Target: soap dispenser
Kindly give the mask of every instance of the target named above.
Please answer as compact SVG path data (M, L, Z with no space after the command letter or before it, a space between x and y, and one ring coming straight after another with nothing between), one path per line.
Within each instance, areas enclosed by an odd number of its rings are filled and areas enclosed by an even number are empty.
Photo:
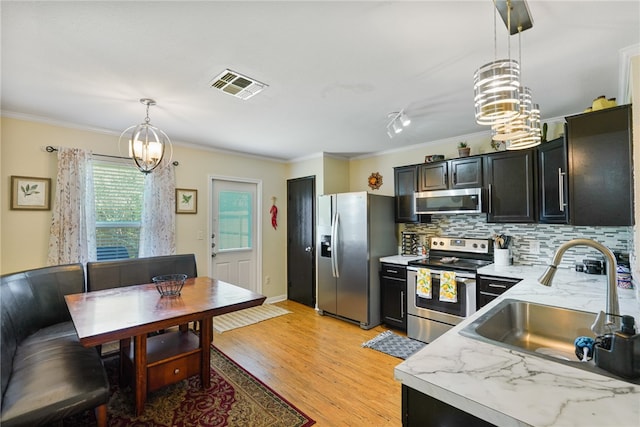
M640 377L640 334L636 334L635 325L635 320L633 316L623 315L621 329L615 333L605 335L600 342L596 342L594 354L594 359L595 363L598 367L625 378L636 378Z

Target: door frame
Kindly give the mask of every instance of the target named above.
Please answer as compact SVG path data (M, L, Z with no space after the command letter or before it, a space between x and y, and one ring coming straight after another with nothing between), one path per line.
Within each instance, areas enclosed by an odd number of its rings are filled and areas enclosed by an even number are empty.
M212 210L213 198L213 185L215 180L222 181L228 181L256 185L256 200L255 204L256 224L255 237L256 265L256 287L257 293L262 293L263 284L262 281L262 192L262 180L249 178L220 175L208 175L208 188L209 202L207 208L207 212L208 216L207 220L208 240L207 250L208 258L208 269L212 277L213 273L211 266L212 252L212 220L213 214Z

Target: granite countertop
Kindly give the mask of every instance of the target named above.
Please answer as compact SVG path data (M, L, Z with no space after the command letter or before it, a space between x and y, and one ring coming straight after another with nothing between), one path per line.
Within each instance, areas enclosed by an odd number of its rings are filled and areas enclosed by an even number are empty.
M417 255L393 255L380 258L380 262L393 264L404 265L408 265L408 262L424 258L426 258L426 255L421 256Z
M542 286L536 282L545 267L510 266L502 267L491 265L478 270L479 274L524 279L477 313L431 343L395 368L395 377L405 385L499 426L640 426L640 386L476 340L459 334L459 330L506 297L593 312L605 309L606 276L589 275L568 270L559 270L551 287ZM633 315L638 325L640 318L640 304L632 290L618 288L621 314Z

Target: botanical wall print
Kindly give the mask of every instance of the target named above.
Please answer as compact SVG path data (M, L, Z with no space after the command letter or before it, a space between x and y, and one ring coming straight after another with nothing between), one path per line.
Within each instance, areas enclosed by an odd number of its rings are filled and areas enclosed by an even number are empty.
M183 214L181 213L193 214L197 214L197 190L193 189L182 189L176 188L175 192L176 192L175 202L176 204L176 213Z
M51 178L46 178L15 176L11 176L11 210L50 210Z

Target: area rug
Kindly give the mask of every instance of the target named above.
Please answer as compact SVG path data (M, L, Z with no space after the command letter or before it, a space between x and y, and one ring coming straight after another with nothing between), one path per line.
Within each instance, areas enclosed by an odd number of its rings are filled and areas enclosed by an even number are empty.
M362 347L369 348L403 359L407 358L427 345L422 342L398 335L391 331L385 331L372 339L362 344Z
M194 426L209 427L237 426L274 427L310 426L316 423L310 418L259 380L253 376L214 346L211 347L211 387L203 391L200 387L197 375L149 394L143 414L138 417L134 416L134 396L131 387L122 388L118 387L118 356L106 359L105 362L111 386L111 396L108 405L108 426L113 427L190 427ZM92 411L64 420L63 425L68 427L95 426L96 422Z
M213 317L213 327L216 332L220 333L260 322L269 319L290 313L290 311L272 304L265 304L253 307Z

